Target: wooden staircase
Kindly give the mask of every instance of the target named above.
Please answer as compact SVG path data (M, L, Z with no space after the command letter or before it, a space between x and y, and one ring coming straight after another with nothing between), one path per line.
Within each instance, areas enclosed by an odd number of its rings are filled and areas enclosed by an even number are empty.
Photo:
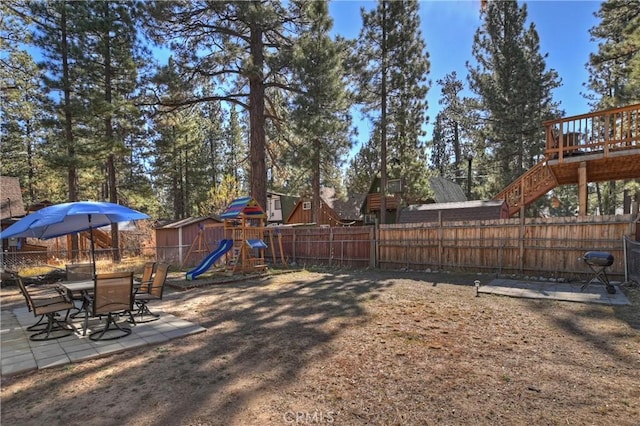
M568 184L577 184L579 191L579 207L580 215L586 215L587 205L587 183L603 181L640 178L640 104L543 122L546 133L546 143L545 158L494 197L495 200L504 199L508 203L510 215L516 214L555 187Z
M93 229L93 233L94 245L97 248L106 249L110 249L112 246L112 239L110 233L97 229ZM84 231L79 233L79 236L82 241L86 241L87 245L90 240L90 235L89 231ZM68 247L71 247L71 233L67 237L67 241ZM85 244L81 242L81 246L84 248Z
M93 233L94 244L97 248L108 249L112 248L112 240L110 232L103 231L99 229L93 229L92 233ZM90 241L90 236L89 231L85 231L81 233L81 237L83 237Z
M503 199L507 201L510 217L520 212L521 206L527 206L554 188L559 185L551 168L547 164L546 160L543 160L530 169L509 185L502 191L493 198L497 200Z

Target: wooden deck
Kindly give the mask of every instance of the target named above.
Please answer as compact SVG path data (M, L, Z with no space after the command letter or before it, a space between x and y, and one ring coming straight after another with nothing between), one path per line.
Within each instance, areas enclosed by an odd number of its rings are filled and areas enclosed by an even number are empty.
M569 184L579 184L579 208L581 216L586 214L587 182L594 182L640 178L640 104L628 106L544 122L546 138L545 158L498 194L493 199L505 199L508 203L511 215L517 214L523 205L527 206L557 186Z
M367 196L367 212L369 213L377 211L380 211L381 203L381 198L382 198L380 193L368 193ZM398 201L396 197L392 195L386 195L386 210L393 210L397 209L398 205Z

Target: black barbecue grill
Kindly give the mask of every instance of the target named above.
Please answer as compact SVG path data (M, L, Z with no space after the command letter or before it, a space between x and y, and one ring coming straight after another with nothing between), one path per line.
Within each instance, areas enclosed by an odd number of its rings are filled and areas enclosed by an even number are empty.
M606 273L606 268L612 265L614 261L613 255L607 252L595 251L588 251L580 259L584 261L595 274L592 279L581 287L583 291L587 286L596 281L604 285L608 294L615 294L616 291L614 286L610 284L609 280Z

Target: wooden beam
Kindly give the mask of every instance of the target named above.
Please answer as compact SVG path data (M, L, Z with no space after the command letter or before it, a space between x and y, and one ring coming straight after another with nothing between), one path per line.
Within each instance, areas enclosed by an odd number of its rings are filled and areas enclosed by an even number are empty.
M587 214L588 191L587 190L587 171L586 162L581 162L578 171L578 192L579 198L579 216L586 216Z

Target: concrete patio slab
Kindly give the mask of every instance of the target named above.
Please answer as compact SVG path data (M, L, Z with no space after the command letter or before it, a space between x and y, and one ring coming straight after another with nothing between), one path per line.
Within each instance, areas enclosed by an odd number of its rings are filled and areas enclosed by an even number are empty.
M29 336L34 333L25 329L36 322L36 318L25 307L0 311L0 355L2 376L22 373L27 371L69 364L115 353L147 345L160 343L177 338L206 331L203 327L162 312L158 320L131 326L132 333L120 339L108 341L93 341L89 339L90 331L100 326L100 320L94 319L89 321L86 335L82 336L83 317L72 321L75 332L69 336L47 341L30 341Z
M595 303L613 305L629 305L630 303L625 295L618 286L613 285L616 289L616 294L608 294L604 285L597 283L590 284L586 288L582 289L582 283L560 283L536 282L507 279L494 279L488 285L480 286L477 293L484 294L494 294L522 298L545 299L586 303Z

